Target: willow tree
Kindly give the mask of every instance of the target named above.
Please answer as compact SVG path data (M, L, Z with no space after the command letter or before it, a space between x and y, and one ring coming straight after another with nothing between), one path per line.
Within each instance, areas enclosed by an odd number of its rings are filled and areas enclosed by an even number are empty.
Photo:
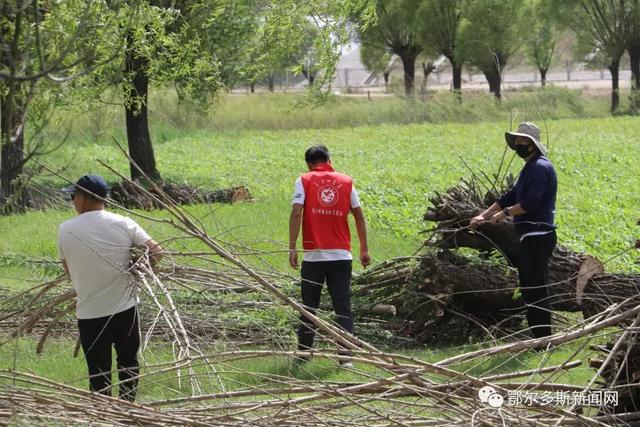
M552 62L556 45L560 32L558 20L558 16L555 12L552 3L548 0L533 0L530 4L530 12L531 21L529 25L528 35L525 48L525 53L529 62L536 67L540 75L541 82L541 86L546 86L546 76Z
M161 176L156 160L149 126L148 99L151 86L164 87L170 85L176 88L179 99L192 98L205 102L220 91L225 85L232 84L238 74L239 62L247 48L247 41L255 16L255 0L243 0L189 1L185 0L152 0L138 3L137 19L131 23L119 25L122 46L118 61L91 76L97 87L98 94L106 86L115 85L121 87L129 155L137 166L130 164L131 179L138 179L145 175L154 180L160 180ZM137 4L133 1L109 3L115 17L123 17L125 11Z
M420 19L419 34L423 45L430 46L432 50L446 57L452 68L452 76L453 90L457 92L461 91L463 58L459 48L460 26L464 7L469 0L426 0L422 2L418 12Z
M629 56L632 79L631 86L631 110L637 113L640 112L640 0L619 0L621 5L625 9L623 14L624 42L625 48Z
M388 90L390 73L393 60L393 55L386 49L378 46L367 44L363 44L360 48L360 59L361 61L368 71L378 74L382 74L384 80L385 90Z
M488 82L490 91L499 100L501 99L502 73L508 61L523 43L523 35L526 31L529 20L528 9L522 0L469 0L463 10L463 17L460 26L460 43L459 47L462 57L482 71Z
M620 61L625 49L625 40L626 36L624 16L626 0L613 1L609 0L554 0L557 8L563 15L563 21L581 38L582 42L590 44L595 52L608 57L608 68L612 76L611 109L612 113L618 109L620 100L619 89L619 71Z
M148 102L149 84L162 87L173 83L182 95L208 103L219 93L250 76L263 75L273 66L295 56L308 39L310 24L315 26L313 41L314 72L321 76L310 85L310 92L326 90L329 79L333 76L341 44L345 43L347 16L351 16L355 6L348 0L298 2L294 0L196 0L168 1L157 0L148 2L142 9L134 27L128 29L125 35L124 64L122 78L129 153L144 174L157 181L161 176L155 158L148 120ZM131 176L135 179L143 175L132 165ZM110 77L107 81L119 81ZM117 6L126 7L126 3Z
M413 96L415 88L415 65L417 57L423 50L418 33L420 25L419 17L416 12L420 4L420 0L376 0L375 5L376 21L367 26L358 21L358 32L362 45L375 49L384 50L399 57L403 67L405 96Z
M21 181L25 164L40 152L42 147L29 146L25 140L28 118L34 116L32 107L54 106L61 97L61 92L70 84L65 84L88 74L114 59L119 45L115 23L111 18L105 1L73 0L61 2L29 0L2 1L0 21L0 133L1 137L0 162L0 201L3 211L23 207L28 199ZM134 19L135 10L131 9L122 22Z

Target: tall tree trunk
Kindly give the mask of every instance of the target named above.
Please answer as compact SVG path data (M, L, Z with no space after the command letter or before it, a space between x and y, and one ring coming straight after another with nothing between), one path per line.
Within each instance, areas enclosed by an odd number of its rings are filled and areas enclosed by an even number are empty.
M611 104L610 111L613 113L618 109L620 100L619 89L619 69L620 57L616 58L612 58L608 67L611 74L612 89L611 92Z
M24 152L24 134L25 116L28 100L24 90L25 85L14 79L0 80L0 204L4 204L11 196L16 205L6 205L1 208L7 212L26 205L27 200L26 193L15 180L22 174L25 159ZM22 66L23 54L19 43L14 43L9 39L18 40L23 13L29 13L26 9L18 7L16 2L3 2L2 10L3 18L0 24L0 35L3 41L3 48L0 52L0 65L4 70L8 70L10 75L15 75ZM12 30L19 33L12 35Z
M389 91L388 90L389 83L390 71L385 71L384 73L383 71L384 84L385 88L385 92Z
M541 86L544 87L546 86L546 81L547 71L549 71L545 68L539 68L539 70L541 78Z
M313 72L309 72L309 73L308 77L309 85L313 85L315 80L316 74Z
M267 76L267 81L268 89L270 92L274 92L275 88L275 79L274 75L271 74Z
M415 62L417 55L409 54L401 56L402 63L403 65L404 77L405 95L408 97L412 97L414 93L415 81Z
M24 113L19 93L19 88L14 88L10 93L4 96L0 97L0 129L1 136L0 165L0 202L4 203L13 195L17 208L26 205L26 192L17 184L16 179L22 174L24 162Z
M129 154L133 160L148 177L155 181L159 181L161 177L156 167L155 158L148 123L148 92L149 78L147 74L148 59L142 56L132 47L134 37L130 36L125 61L125 73L132 76L131 84L125 84L125 105L126 125ZM129 166L132 179L142 178L142 175L133 164Z
M631 107L632 111L636 112L640 112L640 45L634 46L627 49L629 55L630 61L630 65L632 77L631 88Z
M434 66L433 62L429 62L427 63L423 62L422 64L423 74L423 79L421 87L421 92L426 94L426 90L428 78L430 74L434 71L436 67Z
M493 93L498 100L501 100L501 76L499 72L494 68L490 69L483 72L486 78L489 85L489 89L491 93Z
M252 82L250 84L250 91L251 93L255 93L255 84L256 83Z
M446 56L450 63L452 68L452 74L453 92L461 92L462 74L462 64L457 63L452 54Z

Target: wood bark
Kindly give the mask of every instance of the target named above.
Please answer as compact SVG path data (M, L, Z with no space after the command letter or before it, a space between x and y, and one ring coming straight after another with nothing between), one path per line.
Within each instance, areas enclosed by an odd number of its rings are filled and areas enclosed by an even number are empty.
M16 180L22 173L24 162L24 112L21 107L20 98L20 93L14 93L7 96L0 96L0 132L1 136L0 165L0 203L4 203L12 196L16 202L15 206L24 206L26 203L26 193L18 184Z
M155 181L159 181L161 177L156 167L155 157L148 125L148 88L149 84L148 67L149 61L133 47L133 36L129 34L125 60L125 74L131 77L131 82L125 85L125 110L128 147L129 153L132 159L149 178ZM131 163L130 174L132 179L141 179L143 174Z
M251 195L248 188L243 186L222 189L211 191L206 191L186 186L181 186L170 183L163 183L161 186L163 192L178 204L183 205L202 203L233 203L251 199ZM152 197L136 188L135 186L127 182L117 183L112 185L110 191L110 197L119 204L127 208L135 208L148 210L163 208ZM154 193L153 188L149 192Z
M421 93L426 93L427 84L429 75L433 72L436 68L433 63L434 62L422 62L423 75L423 79L421 87Z
M410 97L414 95L415 81L415 62L417 57L417 53L415 54L412 52L405 52L401 57L403 67L404 77L405 96Z
M462 65L455 62L452 58L448 58L451 64L452 68L453 90L455 92L461 92L462 76Z
M539 70L541 78L541 85L542 87L546 87L546 81L547 71L549 71L545 68L539 68Z
M617 414L640 411L640 345L637 341L638 337L636 332L632 332L618 348L614 350L615 343L620 336L604 345L594 345L590 347L603 357L588 360L590 367L594 369L601 369L605 359L613 352L612 358L602 372L600 384L603 388L616 390L618 394L618 405L602 405L599 415L610 413Z
M612 58L608 67L611 74L612 83L611 96L611 104L610 111L614 112L618 109L620 101L619 82L619 69L620 57L616 58Z

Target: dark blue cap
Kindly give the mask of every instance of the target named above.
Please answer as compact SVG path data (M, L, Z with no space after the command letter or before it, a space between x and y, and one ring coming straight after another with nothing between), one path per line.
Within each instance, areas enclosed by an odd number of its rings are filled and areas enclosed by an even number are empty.
M90 195L95 195L104 198L107 196L109 189L107 182L101 176L97 175L85 175L80 178L75 184L65 187L60 191L67 193L74 193L85 190Z

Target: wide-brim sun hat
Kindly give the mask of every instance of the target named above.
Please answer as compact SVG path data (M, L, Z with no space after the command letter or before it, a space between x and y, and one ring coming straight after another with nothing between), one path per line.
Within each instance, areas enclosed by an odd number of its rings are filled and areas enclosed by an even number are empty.
M536 124L529 122L520 123L516 132L505 132L505 139L507 143L511 149L515 149L515 140L517 136L525 137L531 140L540 152L543 156L547 154L547 148L541 143L540 138L540 129Z

